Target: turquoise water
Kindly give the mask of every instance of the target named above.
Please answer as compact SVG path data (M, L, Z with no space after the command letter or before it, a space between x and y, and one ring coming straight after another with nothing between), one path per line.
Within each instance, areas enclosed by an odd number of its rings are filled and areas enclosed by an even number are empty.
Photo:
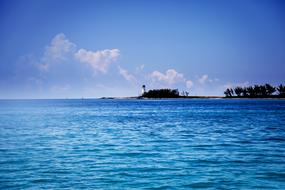
M0 189L192 189L196 188L211 189L285 189L285 101L279 100L110 100L19 100L9 101L0 100Z

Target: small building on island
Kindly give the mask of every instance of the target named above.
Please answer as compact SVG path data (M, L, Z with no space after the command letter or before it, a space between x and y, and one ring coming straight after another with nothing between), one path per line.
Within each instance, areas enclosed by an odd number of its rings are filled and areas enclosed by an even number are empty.
M142 94L146 93L146 86L144 85L142 85L141 95L144 95Z

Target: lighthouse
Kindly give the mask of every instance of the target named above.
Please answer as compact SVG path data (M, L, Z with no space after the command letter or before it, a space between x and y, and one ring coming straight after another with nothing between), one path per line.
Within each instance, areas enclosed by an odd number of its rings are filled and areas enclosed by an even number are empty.
M141 89L142 95L146 92L146 86L144 85L142 85L142 91Z

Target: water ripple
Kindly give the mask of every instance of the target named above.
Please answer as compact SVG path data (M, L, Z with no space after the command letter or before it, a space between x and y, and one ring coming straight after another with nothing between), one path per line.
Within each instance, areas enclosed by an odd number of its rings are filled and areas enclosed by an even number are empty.
M0 100L0 189L285 189L285 101L265 100L261 101L251 100L24 100L6 101Z

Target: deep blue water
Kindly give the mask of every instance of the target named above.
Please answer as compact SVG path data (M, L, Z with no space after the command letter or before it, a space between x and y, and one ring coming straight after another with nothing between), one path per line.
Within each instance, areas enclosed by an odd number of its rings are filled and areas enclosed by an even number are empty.
M211 189L285 189L285 101L281 100L12 100L0 100L0 189L192 189L196 188Z

